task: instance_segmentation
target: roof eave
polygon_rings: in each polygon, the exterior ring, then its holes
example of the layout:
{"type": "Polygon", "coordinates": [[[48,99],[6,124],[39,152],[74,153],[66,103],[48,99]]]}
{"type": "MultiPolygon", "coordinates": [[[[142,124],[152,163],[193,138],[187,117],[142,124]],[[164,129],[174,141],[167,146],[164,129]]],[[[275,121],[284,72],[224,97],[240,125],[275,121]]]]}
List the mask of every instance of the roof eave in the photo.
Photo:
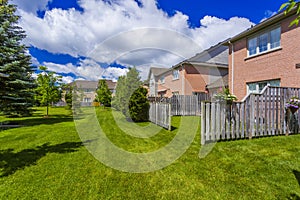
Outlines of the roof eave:
{"type": "Polygon", "coordinates": [[[230,43],[235,42],[256,32],[260,30],[264,29],[264,28],[279,22],[280,21],[293,15],[296,13],[296,9],[295,7],[292,11],[285,15],[284,12],[279,13],[254,26],[249,29],[248,29],[233,37],[224,42],[223,45],[224,45],[228,46],[230,43]]]}

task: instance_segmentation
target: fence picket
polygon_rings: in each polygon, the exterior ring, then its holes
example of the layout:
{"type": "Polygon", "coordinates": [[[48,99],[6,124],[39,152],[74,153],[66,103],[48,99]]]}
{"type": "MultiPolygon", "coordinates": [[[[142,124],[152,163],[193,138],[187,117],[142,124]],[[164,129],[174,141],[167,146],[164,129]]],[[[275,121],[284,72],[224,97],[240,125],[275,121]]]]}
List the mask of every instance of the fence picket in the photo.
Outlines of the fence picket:
{"type": "MultiPolygon", "coordinates": [[[[201,144],[205,144],[208,141],[228,140],[238,138],[248,138],[265,136],[270,135],[277,135],[284,134],[289,132],[286,120],[285,104],[291,97],[295,96],[300,97],[300,88],[288,88],[270,87],[265,90],[263,94],[252,94],[243,102],[234,103],[230,106],[220,102],[202,102],[200,108],[202,112],[201,123],[201,144]]],[[[298,122],[300,125],[300,111],[298,111],[298,122]]],[[[191,105],[195,105],[192,102],[191,105]]],[[[192,110],[190,110],[192,114],[192,110]]]]}

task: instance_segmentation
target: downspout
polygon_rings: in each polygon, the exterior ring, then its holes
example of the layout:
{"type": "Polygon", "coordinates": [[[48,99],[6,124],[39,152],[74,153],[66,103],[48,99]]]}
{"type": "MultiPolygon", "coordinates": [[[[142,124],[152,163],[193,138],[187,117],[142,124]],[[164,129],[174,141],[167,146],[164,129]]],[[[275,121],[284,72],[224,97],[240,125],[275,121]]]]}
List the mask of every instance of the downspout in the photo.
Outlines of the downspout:
{"type": "Polygon", "coordinates": [[[230,41],[228,42],[231,46],[232,53],[231,60],[231,92],[233,95],[234,91],[234,46],[230,41]]]}
{"type": "Polygon", "coordinates": [[[182,95],[185,95],[185,78],[184,69],[184,65],[183,64],[181,65],[182,69],[182,95]]]}

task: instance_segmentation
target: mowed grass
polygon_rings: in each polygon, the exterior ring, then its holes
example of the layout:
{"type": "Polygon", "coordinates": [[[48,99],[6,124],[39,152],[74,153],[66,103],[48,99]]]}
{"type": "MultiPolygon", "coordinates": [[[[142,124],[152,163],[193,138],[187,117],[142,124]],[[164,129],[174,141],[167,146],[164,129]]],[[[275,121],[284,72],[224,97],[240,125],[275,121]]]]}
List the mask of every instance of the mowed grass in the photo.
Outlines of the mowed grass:
{"type": "MultiPolygon", "coordinates": [[[[76,130],[75,125],[69,111],[64,108],[51,108],[49,118],[43,118],[44,108],[39,108],[32,117],[21,119],[8,119],[0,116],[0,121],[18,121],[23,127],[0,130],[0,199],[300,199],[300,135],[296,135],[224,142],[217,143],[209,154],[205,158],[199,159],[200,142],[199,127],[196,136],[189,149],[177,160],[172,164],[160,170],[147,173],[128,173],[119,171],[106,166],[97,160],[85,147],[86,141],[81,141],[76,130]]],[[[116,145],[128,151],[137,152],[143,152],[154,151],[163,147],[171,141],[178,132],[182,119],[174,116],[172,120],[173,131],[161,130],[149,123],[135,124],[126,121],[120,113],[113,112],[109,109],[97,109],[97,115],[101,126],[109,139],[116,145]],[[124,133],[131,129],[137,135],[145,134],[148,138],[140,138],[124,133]],[[151,136],[151,130],[157,130],[157,134],[151,136]],[[143,132],[139,134],[139,126],[143,132]]],[[[191,122],[195,121],[193,116],[189,118],[191,122]]],[[[193,131],[186,128],[186,133],[193,131]]]]}

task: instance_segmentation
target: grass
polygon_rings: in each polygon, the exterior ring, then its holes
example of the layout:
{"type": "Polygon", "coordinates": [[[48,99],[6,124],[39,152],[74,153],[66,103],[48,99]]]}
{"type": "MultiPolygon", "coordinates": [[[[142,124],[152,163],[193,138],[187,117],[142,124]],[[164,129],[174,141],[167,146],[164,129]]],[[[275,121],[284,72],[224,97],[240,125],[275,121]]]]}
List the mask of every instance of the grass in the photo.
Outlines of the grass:
{"type": "MultiPolygon", "coordinates": [[[[186,153],[169,166],[157,171],[146,173],[128,173],[119,171],[106,166],[91,155],[84,145],[90,142],[85,140],[81,141],[69,111],[63,108],[51,108],[49,118],[43,118],[44,110],[38,109],[32,117],[21,119],[8,119],[1,116],[0,121],[16,121],[24,127],[0,130],[0,199],[300,199],[300,135],[282,136],[248,140],[242,140],[217,143],[210,154],[201,160],[198,155],[200,148],[200,137],[198,133],[186,153]]],[[[161,130],[152,124],[144,123],[136,125],[125,120],[120,114],[109,109],[98,109],[97,114],[101,127],[113,143],[126,150],[134,152],[145,152],[154,151],[168,144],[179,131],[183,118],[173,116],[172,123],[174,127],[172,131],[161,130]],[[140,129],[146,138],[138,138],[141,134],[140,129]],[[131,132],[135,134],[130,136],[123,132],[131,132]]],[[[193,122],[196,117],[190,117],[188,121],[193,122]]],[[[190,132],[189,128],[185,128],[186,134],[190,132]]]]}

